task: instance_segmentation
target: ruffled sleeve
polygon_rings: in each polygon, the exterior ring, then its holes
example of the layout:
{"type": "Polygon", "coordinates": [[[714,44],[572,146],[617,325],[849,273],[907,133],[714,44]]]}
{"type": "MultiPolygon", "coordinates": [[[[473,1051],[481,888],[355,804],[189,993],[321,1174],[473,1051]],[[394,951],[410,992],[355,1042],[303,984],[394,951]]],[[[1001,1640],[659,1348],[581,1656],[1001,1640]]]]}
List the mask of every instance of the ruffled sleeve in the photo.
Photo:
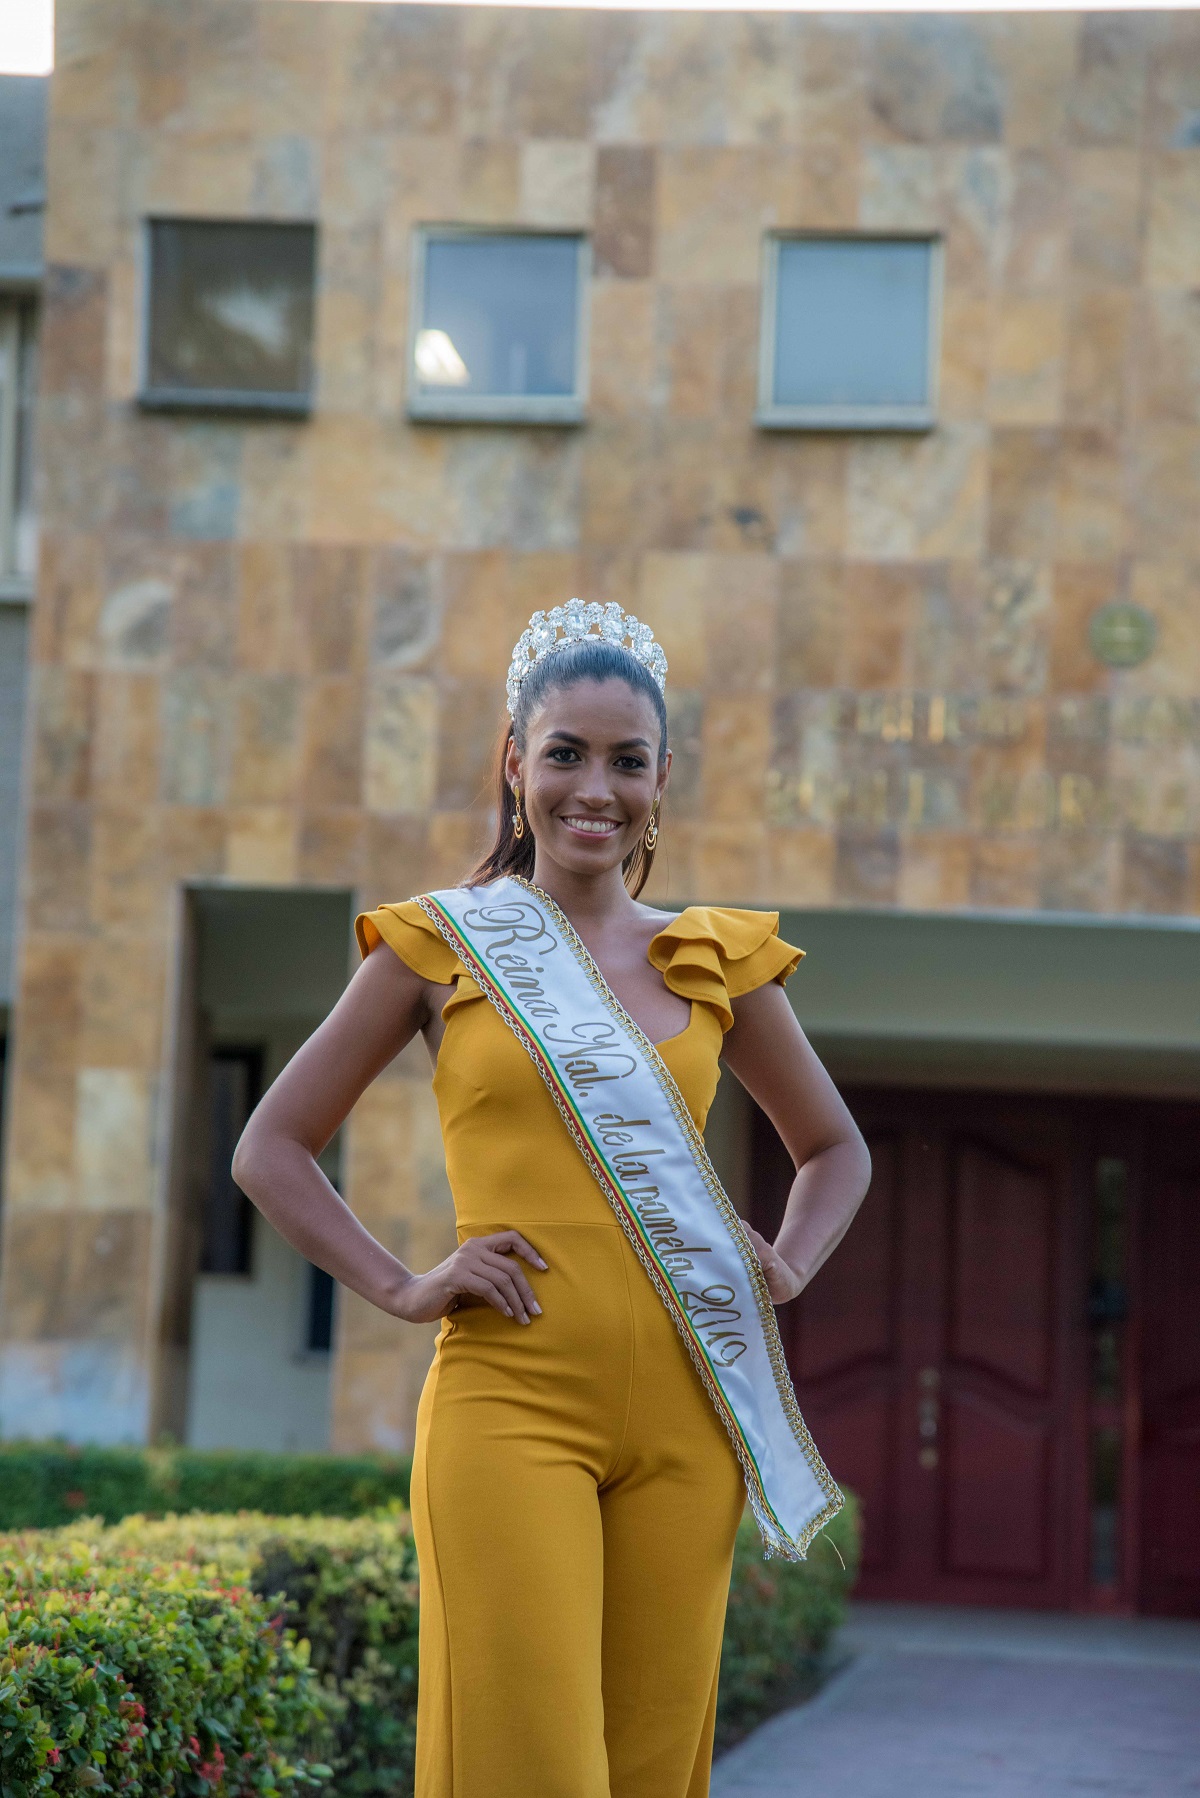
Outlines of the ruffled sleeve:
{"type": "Polygon", "coordinates": [[[666,985],[680,996],[710,1005],[720,1017],[723,1031],[733,1025],[732,1000],[771,981],[784,982],[795,969],[804,954],[778,937],[778,914],[710,907],[690,907],[654,938],[648,952],[650,961],[663,975],[666,985]]]}
{"type": "Polygon", "coordinates": [[[414,900],[398,904],[386,905],[358,916],[355,922],[356,935],[361,954],[365,958],[382,940],[422,978],[440,985],[449,985],[464,971],[455,953],[443,939],[432,921],[414,900]]]}

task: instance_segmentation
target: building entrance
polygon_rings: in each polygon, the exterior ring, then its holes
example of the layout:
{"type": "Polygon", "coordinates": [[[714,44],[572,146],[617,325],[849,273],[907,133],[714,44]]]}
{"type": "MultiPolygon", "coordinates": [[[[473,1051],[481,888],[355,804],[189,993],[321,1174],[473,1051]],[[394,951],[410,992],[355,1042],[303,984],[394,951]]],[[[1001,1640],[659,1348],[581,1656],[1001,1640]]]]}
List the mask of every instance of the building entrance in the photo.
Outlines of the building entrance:
{"type": "MultiPolygon", "coordinates": [[[[231,1161],[239,1135],[261,1094],[336,1002],[349,975],[352,897],[341,891],[223,887],[195,888],[187,895],[186,976],[181,982],[176,1061],[179,1082],[173,1160],[172,1217],[163,1323],[165,1380],[157,1424],[193,1447],[317,1451],[329,1447],[335,1296],[333,1281],[302,1258],[251,1205],[232,1178],[231,1161]]],[[[335,1187],[340,1179],[339,1138],[319,1158],[335,1187]]]]}
{"type": "MultiPolygon", "coordinates": [[[[1138,1609],[1200,1615],[1200,1560],[1193,1523],[1200,1510],[1200,1315],[1193,1299],[1200,1280],[1200,1107],[937,1091],[850,1089],[846,1095],[871,1147],[875,1175],[862,1211],[834,1258],[779,1320],[802,1405],[834,1474],[860,1494],[865,1512],[863,1595],[912,1600],[1050,1607],[1138,1609]]],[[[769,1122],[758,1113],[752,1133],[751,1217],[767,1233],[776,1229],[791,1177],[790,1162],[769,1122]]]]}

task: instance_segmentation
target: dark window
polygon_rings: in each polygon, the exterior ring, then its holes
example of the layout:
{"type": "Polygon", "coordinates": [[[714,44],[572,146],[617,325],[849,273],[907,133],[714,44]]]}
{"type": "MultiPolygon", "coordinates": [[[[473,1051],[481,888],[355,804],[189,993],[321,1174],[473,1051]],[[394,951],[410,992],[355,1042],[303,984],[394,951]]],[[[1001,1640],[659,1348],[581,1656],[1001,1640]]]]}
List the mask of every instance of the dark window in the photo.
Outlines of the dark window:
{"type": "Polygon", "coordinates": [[[208,1274],[250,1275],[251,1263],[253,1208],[232,1177],[231,1164],[237,1141],[262,1091],[262,1051],[257,1048],[223,1048],[213,1051],[209,1059],[210,1145],[209,1175],[205,1197],[200,1271],[208,1274]]]}
{"type": "Polygon", "coordinates": [[[418,287],[419,309],[413,338],[409,409],[419,416],[569,421],[582,415],[581,316],[586,245],[579,235],[525,234],[430,229],[419,239],[418,287]]]}
{"type": "Polygon", "coordinates": [[[335,1293],[335,1282],[332,1276],[316,1266],[310,1266],[308,1322],[306,1347],[312,1351],[330,1351],[332,1347],[335,1293]]]}
{"type": "Polygon", "coordinates": [[[312,382],[315,257],[315,228],[307,224],[156,219],[149,224],[149,274],[144,402],[303,411],[308,407],[312,382]]]}
{"type": "Polygon", "coordinates": [[[37,364],[37,313],[29,303],[0,298],[0,586],[12,584],[24,589],[32,581],[36,550],[36,522],[33,507],[33,427],[37,364]]]}
{"type": "Polygon", "coordinates": [[[758,422],[783,427],[852,429],[925,428],[933,424],[938,247],[934,240],[855,237],[769,238],[758,422]]]}

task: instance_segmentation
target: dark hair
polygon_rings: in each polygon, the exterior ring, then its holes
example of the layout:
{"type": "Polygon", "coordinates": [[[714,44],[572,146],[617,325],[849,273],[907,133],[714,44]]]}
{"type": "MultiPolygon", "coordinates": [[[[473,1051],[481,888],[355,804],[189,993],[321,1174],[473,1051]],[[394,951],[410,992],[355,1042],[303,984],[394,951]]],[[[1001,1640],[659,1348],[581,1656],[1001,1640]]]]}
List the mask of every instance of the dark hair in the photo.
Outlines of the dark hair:
{"type": "MultiPolygon", "coordinates": [[[[667,754],[667,715],[663,694],[654,677],[630,650],[590,635],[546,656],[529,670],[520,687],[514,716],[501,741],[498,759],[497,788],[498,816],[496,836],[492,847],[464,884],[484,885],[506,874],[532,879],[536,849],[530,829],[519,839],[514,832],[515,801],[505,772],[509,740],[524,754],[529,725],[550,692],[588,681],[620,680],[652,702],[659,729],[658,765],[661,770],[667,754]]],[[[640,893],[651,871],[655,855],[642,839],[622,864],[625,882],[634,898],[640,893]]]]}

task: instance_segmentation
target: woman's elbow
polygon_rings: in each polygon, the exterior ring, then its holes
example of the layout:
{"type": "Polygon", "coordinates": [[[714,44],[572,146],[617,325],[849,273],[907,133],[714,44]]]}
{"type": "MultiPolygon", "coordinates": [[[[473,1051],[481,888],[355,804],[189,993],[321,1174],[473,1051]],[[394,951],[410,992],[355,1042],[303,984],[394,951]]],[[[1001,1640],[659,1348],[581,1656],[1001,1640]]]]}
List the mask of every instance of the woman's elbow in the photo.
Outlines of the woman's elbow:
{"type": "Polygon", "coordinates": [[[253,1198],[261,1161],[252,1120],[244,1129],[234,1151],[231,1166],[232,1177],[237,1186],[250,1197],[253,1198]]]}
{"type": "Polygon", "coordinates": [[[847,1142],[847,1149],[855,1170],[856,1204],[860,1204],[865,1197],[870,1185],[872,1174],[872,1162],[868,1146],[858,1127],[854,1126],[852,1135],[847,1142]]]}

